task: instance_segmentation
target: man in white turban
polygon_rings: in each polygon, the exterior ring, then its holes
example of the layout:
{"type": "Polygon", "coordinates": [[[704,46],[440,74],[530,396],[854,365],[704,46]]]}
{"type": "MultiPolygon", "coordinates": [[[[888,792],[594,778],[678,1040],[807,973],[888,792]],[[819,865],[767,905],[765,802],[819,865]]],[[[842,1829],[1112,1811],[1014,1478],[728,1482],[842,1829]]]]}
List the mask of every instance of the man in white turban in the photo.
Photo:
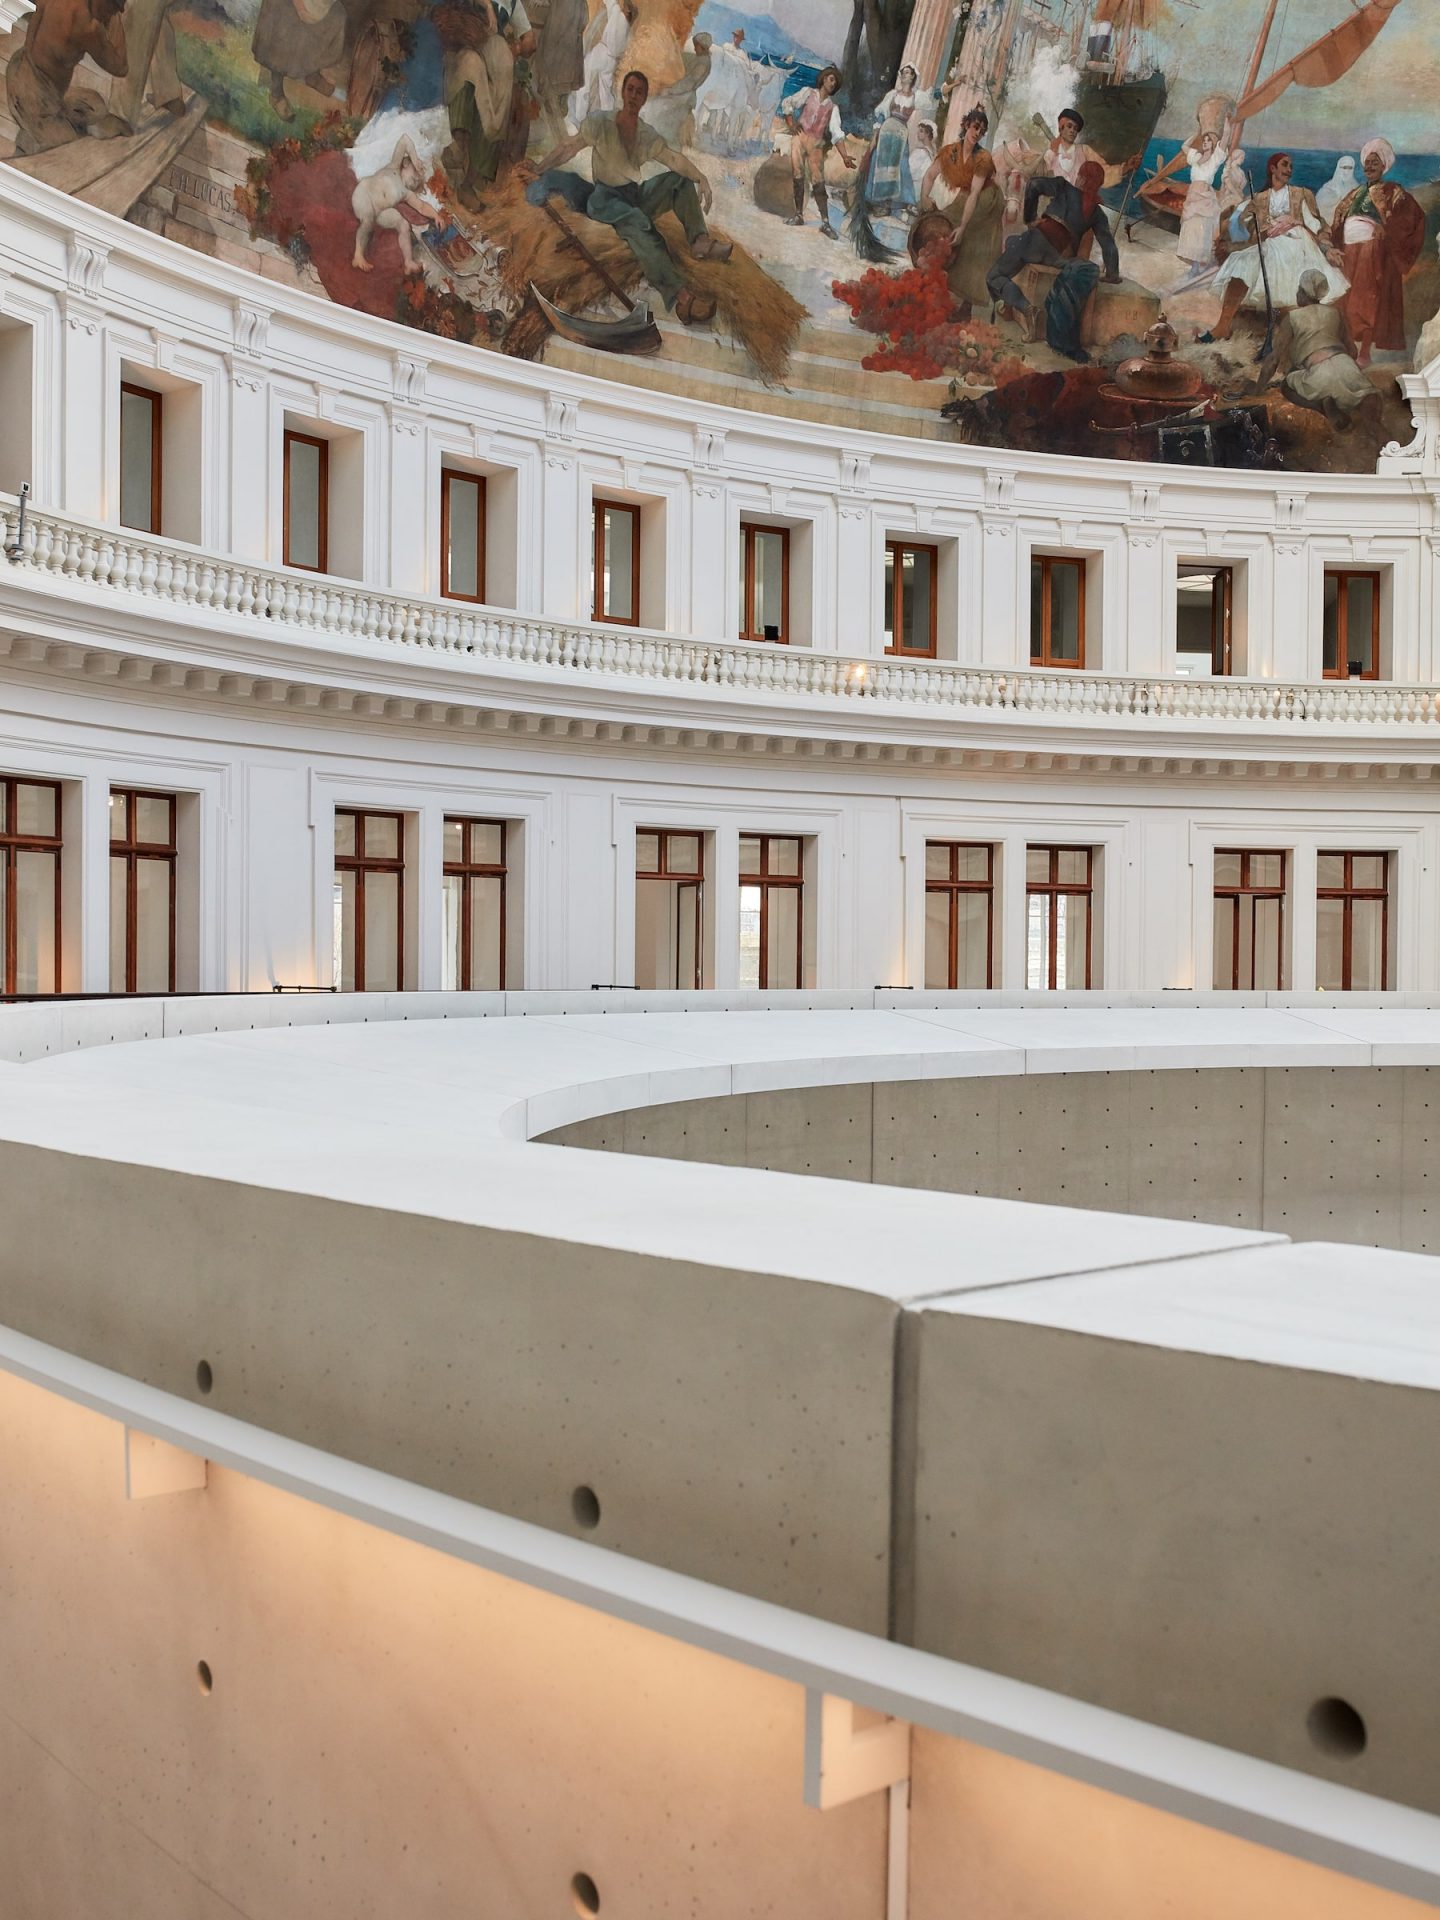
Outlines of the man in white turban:
{"type": "Polygon", "coordinates": [[[1418,201],[1396,182],[1385,178],[1397,162],[1393,146],[1381,137],[1368,141],[1360,151],[1364,181],[1343,198],[1333,214],[1330,243],[1341,250],[1349,290],[1341,303],[1361,368],[1368,364],[1372,351],[1405,351],[1404,280],[1418,260],[1425,238],[1425,215],[1418,201]]]}

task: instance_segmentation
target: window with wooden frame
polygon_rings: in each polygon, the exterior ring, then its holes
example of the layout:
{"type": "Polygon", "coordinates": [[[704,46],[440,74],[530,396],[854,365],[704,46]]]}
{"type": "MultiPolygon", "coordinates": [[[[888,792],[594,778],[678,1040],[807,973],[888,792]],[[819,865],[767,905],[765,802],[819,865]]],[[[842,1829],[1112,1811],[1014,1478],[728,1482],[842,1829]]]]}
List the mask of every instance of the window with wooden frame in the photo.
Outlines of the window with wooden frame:
{"type": "Polygon", "coordinates": [[[483,602],[485,595],[486,530],[486,477],[442,467],[441,480],[441,596],[472,602],[483,602]]]}
{"type": "Polygon", "coordinates": [[[1390,985],[1390,854],[1386,852],[1320,852],[1317,865],[1316,985],[1326,991],[1385,991],[1390,985]]]}
{"type": "Polygon", "coordinates": [[[158,535],[163,532],[163,396],[159,393],[122,380],[120,391],[120,430],[119,521],[125,527],[158,535]]]}
{"type": "Polygon", "coordinates": [[[636,505],[594,497],[593,504],[593,574],[592,613],[597,621],[638,626],[640,622],[641,509],[636,505]]]}
{"type": "Polygon", "coordinates": [[[498,990],[506,986],[507,828],[504,821],[446,817],[443,824],[444,955],[442,985],[445,990],[498,990]]]}
{"type": "Polygon", "coordinates": [[[396,812],[336,808],[334,823],[334,985],[345,991],[399,991],[404,985],[404,815],[396,812]]]}
{"type": "Polygon", "coordinates": [[[800,988],[804,982],[804,842],[799,836],[747,835],[740,836],[740,945],[739,986],[763,989],[800,988]]]}
{"type": "Polygon", "coordinates": [[[1214,853],[1213,984],[1216,990],[1279,990],[1284,984],[1284,916],[1288,861],[1285,851],[1218,849],[1214,853]]]}
{"type": "Polygon", "coordinates": [[[329,545],[329,444],[326,439],[288,429],[284,431],[283,484],[283,564],[306,570],[322,572],[328,571],[329,545]]]}
{"type": "Polygon", "coordinates": [[[926,658],[936,657],[938,641],[938,550],[935,546],[888,539],[885,551],[885,591],[884,636],[886,653],[926,658]]]}
{"type": "Polygon", "coordinates": [[[1088,847],[1029,846],[1026,855],[1027,931],[1027,987],[1035,989],[1088,989],[1092,984],[1094,896],[1094,850],[1088,847]]]}
{"type": "Polygon", "coordinates": [[[1085,559],[1037,555],[1031,559],[1030,657],[1032,665],[1082,669],[1085,663],[1086,637],[1085,605],[1087,564],[1085,559]]]}
{"type": "Polygon", "coordinates": [[[0,776],[0,990],[7,994],[49,994],[61,990],[61,791],[58,783],[0,776]]]}
{"type": "Polygon", "coordinates": [[[1375,571],[1326,570],[1324,577],[1323,620],[1323,673],[1325,678],[1354,679],[1378,679],[1380,666],[1380,574],[1375,571]]]}
{"type": "Polygon", "coordinates": [[[741,522],[741,620],[740,639],[788,643],[790,637],[789,610],[790,530],[741,522]]]}
{"type": "Polygon", "coordinates": [[[635,858],[636,906],[634,986],[659,990],[698,990],[703,984],[704,885],[704,835],[699,833],[644,828],[637,830],[635,858]]]}
{"type": "Polygon", "coordinates": [[[1203,661],[1212,677],[1227,677],[1233,672],[1233,603],[1234,575],[1231,566],[1206,566],[1180,562],[1177,580],[1177,609],[1176,632],[1177,667],[1183,672],[1204,672],[1203,661]]]}
{"type": "Polygon", "coordinates": [[[925,849],[925,987],[933,989],[990,988],[993,984],[994,902],[994,847],[983,844],[929,841],[925,849]]]}
{"type": "Polygon", "coordinates": [[[176,990],[177,953],[176,920],[178,847],[176,836],[176,796],[127,788],[110,790],[110,985],[112,993],[168,993],[176,990]]]}

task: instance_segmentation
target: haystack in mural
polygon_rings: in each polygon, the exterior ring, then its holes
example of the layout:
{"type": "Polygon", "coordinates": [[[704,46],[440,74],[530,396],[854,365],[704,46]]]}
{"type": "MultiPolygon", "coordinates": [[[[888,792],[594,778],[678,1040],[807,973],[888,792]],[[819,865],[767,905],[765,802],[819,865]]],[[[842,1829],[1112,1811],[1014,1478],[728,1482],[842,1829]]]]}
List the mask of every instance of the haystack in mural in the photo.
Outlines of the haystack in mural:
{"type": "Polygon", "coordinates": [[[718,400],[744,396],[786,412],[1032,450],[1194,464],[1364,471],[1409,424],[1395,385],[1440,305],[1435,243],[1440,171],[1432,129],[1440,11],[1423,0],[774,0],[516,0],[41,0],[13,37],[4,80],[15,166],[177,240],[360,309],[484,348],[624,376],[640,360],[648,383],[718,400]]]}

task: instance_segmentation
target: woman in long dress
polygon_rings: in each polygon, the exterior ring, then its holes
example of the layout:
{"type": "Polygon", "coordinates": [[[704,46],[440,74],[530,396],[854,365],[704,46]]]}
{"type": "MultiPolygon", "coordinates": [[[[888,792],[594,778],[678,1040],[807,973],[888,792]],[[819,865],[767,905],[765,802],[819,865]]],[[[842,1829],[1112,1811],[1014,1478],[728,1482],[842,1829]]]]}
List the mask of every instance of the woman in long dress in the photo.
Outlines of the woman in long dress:
{"type": "Polygon", "coordinates": [[[981,145],[989,124],[985,110],[976,106],[964,116],[958,141],[941,148],[925,178],[921,194],[922,204],[943,214],[954,230],[946,280],[965,318],[974,304],[990,305],[991,301],[985,278],[1001,250],[1005,203],[993,156],[981,145]]]}
{"type": "Polygon", "coordinates": [[[1221,204],[1215,181],[1223,172],[1228,156],[1228,126],[1223,136],[1209,130],[1204,131],[1195,145],[1185,149],[1190,178],[1183,206],[1177,256],[1192,272],[1213,267],[1215,243],[1221,216],[1221,204]]]}
{"type": "Polygon", "coordinates": [[[900,67],[896,86],[876,105],[875,116],[879,129],[871,159],[866,194],[867,201],[878,210],[885,210],[895,205],[912,205],[913,188],[908,161],[911,141],[910,126],[917,107],[917,71],[912,65],[900,67]]]}
{"type": "Polygon", "coordinates": [[[1229,338],[1241,307],[1287,309],[1297,306],[1300,278],[1309,271],[1325,274],[1329,302],[1347,293],[1350,283],[1338,265],[1334,249],[1321,245],[1325,228],[1311,191],[1293,185],[1293,157],[1284,152],[1272,155],[1267,164],[1267,187],[1238,209],[1230,228],[1246,236],[1224,260],[1213,284],[1222,297],[1222,311],[1210,337],[1217,341],[1229,338]]]}

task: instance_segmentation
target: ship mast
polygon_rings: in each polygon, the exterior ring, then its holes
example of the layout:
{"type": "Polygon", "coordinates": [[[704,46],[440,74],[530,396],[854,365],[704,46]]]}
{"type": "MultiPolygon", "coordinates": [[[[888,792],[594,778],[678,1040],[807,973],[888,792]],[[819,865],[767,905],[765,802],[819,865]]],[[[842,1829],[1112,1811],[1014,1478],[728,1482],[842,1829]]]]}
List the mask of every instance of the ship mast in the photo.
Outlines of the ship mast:
{"type": "MultiPolygon", "coordinates": [[[[1262,23],[1250,65],[1239,98],[1244,99],[1254,90],[1277,13],[1279,0],[1268,0],[1267,10],[1262,23]]],[[[1236,121],[1234,130],[1237,137],[1243,121],[1236,121]]]]}

